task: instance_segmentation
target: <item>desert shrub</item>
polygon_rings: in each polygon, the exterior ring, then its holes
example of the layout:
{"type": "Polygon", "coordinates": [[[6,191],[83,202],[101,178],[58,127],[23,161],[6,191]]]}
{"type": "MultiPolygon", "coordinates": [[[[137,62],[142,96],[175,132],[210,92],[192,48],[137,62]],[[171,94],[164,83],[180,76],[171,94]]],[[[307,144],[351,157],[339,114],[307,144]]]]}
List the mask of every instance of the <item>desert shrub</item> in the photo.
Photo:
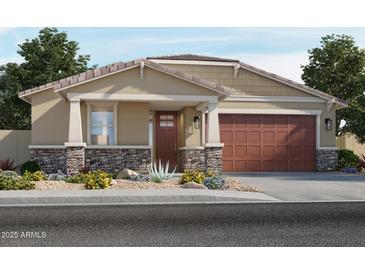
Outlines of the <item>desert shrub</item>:
{"type": "Polygon", "coordinates": [[[0,170],[5,171],[14,171],[17,167],[14,162],[14,160],[7,159],[5,160],[0,160],[0,170]]]}
{"type": "Polygon", "coordinates": [[[30,181],[39,181],[46,180],[47,178],[46,174],[44,172],[40,171],[33,172],[33,173],[26,170],[23,175],[24,178],[30,181]]]}
{"type": "Polygon", "coordinates": [[[85,184],[86,189],[103,189],[107,188],[111,185],[112,179],[112,175],[106,172],[99,170],[95,170],[97,171],[89,171],[88,173],[82,174],[77,174],[70,177],[66,180],[67,182],[72,183],[80,183],[85,184]]]}
{"type": "Polygon", "coordinates": [[[96,171],[90,172],[86,174],[85,175],[85,187],[88,189],[104,189],[110,187],[111,183],[113,178],[112,178],[111,174],[108,173],[103,171],[97,170],[96,171]]]}
{"type": "Polygon", "coordinates": [[[201,184],[202,184],[205,178],[215,176],[214,172],[210,171],[205,172],[201,171],[184,171],[184,172],[180,178],[180,181],[178,181],[182,184],[184,184],[188,182],[195,182],[201,184]]]}
{"type": "Polygon", "coordinates": [[[8,177],[1,174],[0,175],[0,190],[28,190],[33,189],[35,188],[35,184],[25,178],[19,176],[16,178],[8,177]]]}
{"type": "Polygon", "coordinates": [[[352,151],[347,149],[343,149],[338,151],[338,164],[337,168],[338,170],[342,170],[344,168],[353,167],[357,169],[360,169],[360,164],[359,166],[360,158],[352,151]]]}
{"type": "Polygon", "coordinates": [[[28,171],[32,173],[36,172],[41,170],[39,163],[36,161],[27,161],[21,165],[20,171],[22,175],[26,172],[24,171],[28,171]]]}
{"type": "Polygon", "coordinates": [[[207,188],[212,189],[218,189],[222,187],[224,183],[224,179],[222,177],[218,176],[214,176],[210,177],[206,177],[203,182],[203,183],[207,188]]]}
{"type": "Polygon", "coordinates": [[[85,183],[85,177],[87,173],[86,174],[80,173],[78,174],[76,174],[71,176],[66,179],[66,182],[70,183],[81,184],[85,183]]]}

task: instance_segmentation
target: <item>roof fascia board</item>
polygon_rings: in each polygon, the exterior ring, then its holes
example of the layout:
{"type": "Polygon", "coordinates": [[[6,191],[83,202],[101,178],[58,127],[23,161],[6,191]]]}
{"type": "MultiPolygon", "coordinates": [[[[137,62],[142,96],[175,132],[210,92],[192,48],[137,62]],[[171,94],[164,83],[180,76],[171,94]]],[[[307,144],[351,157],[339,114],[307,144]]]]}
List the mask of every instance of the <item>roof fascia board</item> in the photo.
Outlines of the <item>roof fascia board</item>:
{"type": "Polygon", "coordinates": [[[315,97],[307,97],[287,96],[246,96],[236,95],[232,95],[225,98],[224,101],[241,102],[314,102],[323,103],[327,101],[327,100],[321,98],[315,97]]]}
{"type": "Polygon", "coordinates": [[[233,62],[213,61],[208,61],[188,60],[176,60],[170,59],[172,60],[160,59],[147,59],[156,63],[163,64],[176,64],[193,65],[197,65],[224,66],[234,66],[239,63],[237,62],[233,62]]]}

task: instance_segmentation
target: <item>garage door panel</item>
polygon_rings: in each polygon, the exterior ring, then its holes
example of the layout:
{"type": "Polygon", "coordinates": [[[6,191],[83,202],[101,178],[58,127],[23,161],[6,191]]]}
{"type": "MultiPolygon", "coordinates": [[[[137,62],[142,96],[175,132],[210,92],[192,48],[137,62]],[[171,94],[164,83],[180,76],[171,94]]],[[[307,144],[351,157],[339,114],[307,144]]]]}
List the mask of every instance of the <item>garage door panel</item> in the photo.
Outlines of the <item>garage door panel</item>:
{"type": "Polygon", "coordinates": [[[288,150],[288,146],[284,145],[280,145],[276,146],[276,154],[275,154],[278,159],[288,158],[289,154],[288,150]]]}
{"type": "Polygon", "coordinates": [[[288,160],[278,160],[274,163],[276,164],[275,166],[275,170],[278,171],[288,171],[288,160]]]}
{"type": "Polygon", "coordinates": [[[291,160],[289,163],[289,171],[301,171],[302,169],[302,161],[300,160],[291,160]]]}
{"type": "Polygon", "coordinates": [[[275,128],[275,116],[264,116],[262,119],[263,128],[268,129],[268,128],[273,129],[275,128]]]}
{"type": "Polygon", "coordinates": [[[302,158],[302,146],[300,145],[290,145],[289,148],[289,157],[293,159],[298,159],[302,158]]]}
{"type": "Polygon", "coordinates": [[[286,131],[280,131],[276,132],[276,143],[279,144],[287,144],[288,142],[288,132],[286,131]]]}
{"type": "Polygon", "coordinates": [[[235,128],[247,128],[247,119],[245,115],[236,115],[234,120],[234,124],[235,128]]]}
{"type": "Polygon", "coordinates": [[[259,116],[254,115],[250,116],[247,116],[247,127],[250,128],[260,128],[261,126],[261,117],[259,116]]]}
{"type": "Polygon", "coordinates": [[[247,163],[247,171],[253,172],[257,172],[261,171],[261,161],[259,160],[248,160],[247,163]]]}
{"type": "Polygon", "coordinates": [[[276,116],[276,127],[279,128],[288,128],[288,117],[286,116],[278,116],[280,115],[276,116]]]}
{"type": "Polygon", "coordinates": [[[235,155],[233,156],[240,157],[246,157],[247,155],[247,146],[245,145],[236,145],[235,148],[235,155]]]}
{"type": "Polygon", "coordinates": [[[247,142],[252,143],[256,143],[261,142],[261,131],[250,131],[248,132],[247,133],[247,142]]]}
{"type": "Polygon", "coordinates": [[[262,171],[268,172],[273,171],[275,171],[275,161],[273,160],[263,160],[262,167],[262,171]]]}
{"type": "Polygon", "coordinates": [[[297,130],[290,131],[288,134],[288,143],[290,143],[290,145],[296,145],[301,144],[303,139],[302,136],[302,132],[303,131],[295,129],[297,130]]]}
{"type": "Polygon", "coordinates": [[[233,141],[238,142],[247,142],[247,132],[245,131],[236,131],[235,134],[235,140],[233,141]]]}
{"type": "Polygon", "coordinates": [[[266,143],[275,143],[275,132],[273,131],[264,131],[263,134],[263,142],[266,143]]]}
{"type": "Polygon", "coordinates": [[[243,160],[239,160],[235,161],[235,171],[242,172],[248,171],[247,170],[247,161],[243,160]]]}
{"type": "Polygon", "coordinates": [[[234,115],[220,115],[219,118],[220,128],[233,128],[234,122],[234,115]]]}
{"type": "Polygon", "coordinates": [[[230,114],[228,115],[222,114],[219,120],[224,122],[224,126],[220,128],[222,140],[225,145],[223,149],[223,171],[236,171],[240,172],[249,171],[253,172],[266,171],[307,171],[315,169],[316,128],[315,121],[315,116],[295,115],[242,115],[230,114]]]}
{"type": "Polygon", "coordinates": [[[224,171],[230,172],[235,171],[233,167],[234,161],[232,160],[223,160],[222,163],[222,167],[224,171]]]}
{"type": "Polygon", "coordinates": [[[235,155],[233,154],[234,146],[232,145],[225,145],[223,148],[223,154],[222,152],[223,157],[232,157],[235,155]]]}
{"type": "Polygon", "coordinates": [[[221,131],[221,141],[224,143],[228,142],[232,142],[234,141],[233,136],[233,131],[229,131],[223,130],[225,131],[221,131]]]}
{"type": "Polygon", "coordinates": [[[270,157],[268,158],[274,159],[275,157],[275,146],[273,145],[263,145],[263,157],[270,157]]]}
{"type": "Polygon", "coordinates": [[[261,155],[261,146],[257,145],[249,145],[247,148],[247,157],[251,158],[252,157],[258,157],[258,159],[261,155]]]}

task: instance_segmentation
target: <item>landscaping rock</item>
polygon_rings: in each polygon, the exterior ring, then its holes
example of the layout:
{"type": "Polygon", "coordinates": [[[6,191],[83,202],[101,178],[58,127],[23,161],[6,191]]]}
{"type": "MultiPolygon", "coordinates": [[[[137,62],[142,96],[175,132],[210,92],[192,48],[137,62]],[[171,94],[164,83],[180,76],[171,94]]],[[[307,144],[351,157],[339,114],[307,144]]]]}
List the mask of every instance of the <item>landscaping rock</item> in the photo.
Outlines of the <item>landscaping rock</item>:
{"type": "Polygon", "coordinates": [[[1,174],[2,175],[6,177],[13,178],[18,178],[19,176],[15,171],[5,170],[7,171],[2,171],[1,174]]]}
{"type": "Polygon", "coordinates": [[[183,188],[192,189],[208,189],[207,187],[202,184],[201,184],[194,182],[189,182],[182,185],[183,188]]]}
{"type": "Polygon", "coordinates": [[[138,176],[138,173],[130,169],[124,169],[118,173],[117,178],[118,179],[127,179],[131,177],[132,176],[138,176]]]}
{"type": "Polygon", "coordinates": [[[263,192],[256,187],[251,185],[245,185],[243,184],[238,180],[234,178],[229,177],[227,178],[226,178],[224,183],[220,189],[223,190],[233,190],[237,191],[256,192],[263,192]]]}
{"type": "Polygon", "coordinates": [[[65,180],[67,177],[66,173],[65,175],[61,170],[58,170],[58,172],[53,174],[49,174],[48,177],[49,180],[65,180]]]}

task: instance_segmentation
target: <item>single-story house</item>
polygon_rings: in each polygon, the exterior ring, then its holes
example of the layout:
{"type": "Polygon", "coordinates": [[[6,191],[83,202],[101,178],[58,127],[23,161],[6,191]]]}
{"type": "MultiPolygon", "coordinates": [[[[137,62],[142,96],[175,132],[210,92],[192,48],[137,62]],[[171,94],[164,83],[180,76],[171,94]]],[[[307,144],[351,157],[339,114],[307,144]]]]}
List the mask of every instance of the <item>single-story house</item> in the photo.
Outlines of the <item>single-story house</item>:
{"type": "Polygon", "coordinates": [[[32,105],[31,159],[38,160],[44,172],[51,173],[61,170],[70,174],[76,173],[83,165],[92,169],[117,170],[125,167],[138,170],[146,170],[151,163],[160,159],[181,170],[195,169],[202,170],[210,169],[226,172],[237,172],[334,170],[337,162],[336,140],[334,125],[336,111],[347,106],[346,102],[320,91],[264,71],[236,60],[186,54],[182,55],[155,57],[111,64],[60,80],[20,92],[19,97],[32,105]]]}

